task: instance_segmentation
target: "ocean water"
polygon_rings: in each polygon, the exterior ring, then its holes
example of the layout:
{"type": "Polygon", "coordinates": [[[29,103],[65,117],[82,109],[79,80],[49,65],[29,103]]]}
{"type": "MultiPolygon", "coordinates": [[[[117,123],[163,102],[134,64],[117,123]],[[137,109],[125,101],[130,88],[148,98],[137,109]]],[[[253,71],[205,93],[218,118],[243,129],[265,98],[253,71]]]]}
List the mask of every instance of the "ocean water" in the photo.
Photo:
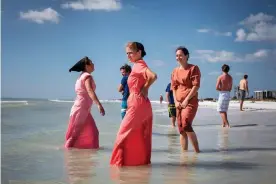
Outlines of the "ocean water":
{"type": "Polygon", "coordinates": [[[1,158],[1,183],[44,183],[74,183],[78,184],[93,183],[150,183],[155,184],[166,183],[197,184],[202,183],[207,184],[248,183],[255,184],[259,183],[274,184],[274,177],[276,173],[276,112],[255,109],[251,109],[241,113],[236,109],[229,109],[230,129],[221,128],[221,118],[214,108],[200,107],[193,124],[198,137],[202,153],[195,155],[190,144],[188,153],[182,153],[180,149],[179,136],[176,129],[171,128],[167,111],[166,104],[152,103],[154,113],[152,162],[151,166],[115,168],[110,168],[109,162],[116,134],[121,122],[120,111],[120,103],[113,101],[102,102],[106,111],[106,116],[102,117],[94,106],[92,112],[100,133],[100,149],[96,151],[88,150],[66,150],[62,149],[72,102],[56,100],[8,99],[2,99],[1,107],[2,113],[1,127],[2,131],[1,158]]]}

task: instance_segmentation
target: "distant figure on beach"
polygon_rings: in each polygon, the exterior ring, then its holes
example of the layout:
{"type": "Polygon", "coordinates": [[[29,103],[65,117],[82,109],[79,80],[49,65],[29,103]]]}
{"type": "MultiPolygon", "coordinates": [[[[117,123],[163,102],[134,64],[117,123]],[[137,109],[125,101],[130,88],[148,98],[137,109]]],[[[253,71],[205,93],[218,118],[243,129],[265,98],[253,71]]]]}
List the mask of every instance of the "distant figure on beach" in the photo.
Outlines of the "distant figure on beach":
{"type": "Polygon", "coordinates": [[[240,99],[240,88],[241,87],[237,86],[237,99],[240,99]]]}
{"type": "Polygon", "coordinates": [[[194,65],[188,63],[189,55],[189,51],[184,47],[178,47],[176,50],[176,59],[180,65],[180,66],[174,69],[171,76],[171,87],[173,91],[174,98],[177,114],[176,112],[178,126],[180,134],[180,141],[183,151],[188,151],[188,136],[191,141],[194,148],[195,152],[200,153],[197,137],[192,127],[192,123],[195,116],[197,112],[198,106],[198,91],[200,84],[201,73],[198,66],[194,65]]]}
{"type": "Polygon", "coordinates": [[[243,111],[243,105],[246,95],[249,96],[248,79],[247,81],[248,75],[244,75],[244,78],[240,81],[239,85],[240,99],[240,111],[243,111]]]}
{"type": "Polygon", "coordinates": [[[217,110],[220,114],[222,118],[223,122],[222,126],[225,127],[230,127],[227,116],[227,113],[229,105],[230,99],[231,101],[230,93],[232,89],[233,80],[231,76],[228,73],[230,69],[231,68],[227,65],[225,63],[222,67],[222,70],[223,74],[218,77],[216,85],[216,90],[219,91],[219,95],[217,107],[217,110]]]}
{"type": "Polygon", "coordinates": [[[157,75],[150,70],[147,65],[143,58],[146,54],[144,47],[141,43],[137,42],[129,42],[126,47],[126,53],[130,62],[134,63],[131,74],[129,75],[128,82],[130,93],[128,100],[128,109],[118,131],[113,150],[110,162],[111,165],[120,166],[133,166],[146,165],[151,163],[152,136],[152,132],[153,114],[151,104],[148,98],[148,92],[150,87],[154,82],[157,78],[157,75]]]}
{"type": "Polygon", "coordinates": [[[122,93],[123,97],[122,96],[121,111],[121,115],[122,119],[123,119],[126,113],[127,107],[127,100],[129,96],[129,88],[127,83],[128,77],[131,72],[131,66],[130,66],[127,64],[123,65],[120,69],[120,71],[123,77],[122,76],[121,82],[118,88],[118,91],[122,93]]]}
{"type": "Polygon", "coordinates": [[[102,116],[105,116],[105,111],[97,96],[95,92],[96,87],[95,83],[91,74],[94,70],[94,65],[92,61],[88,57],[84,57],[72,67],[69,71],[70,72],[72,71],[81,72],[81,73],[76,82],[75,86],[76,98],[71,110],[68,128],[66,135],[66,139],[65,148],[70,148],[75,147],[73,148],[88,149],[95,149],[99,148],[99,133],[91,112],[91,107],[93,103],[97,104],[98,109],[102,116]]]}
{"type": "Polygon", "coordinates": [[[175,105],[174,100],[173,92],[171,88],[171,84],[170,82],[167,86],[166,91],[166,99],[168,103],[168,110],[169,116],[171,120],[172,127],[175,127],[176,117],[176,109],[175,105]]]}
{"type": "Polygon", "coordinates": [[[161,105],[163,101],[163,97],[161,93],[160,95],[160,99],[159,97],[160,103],[161,105]]]}

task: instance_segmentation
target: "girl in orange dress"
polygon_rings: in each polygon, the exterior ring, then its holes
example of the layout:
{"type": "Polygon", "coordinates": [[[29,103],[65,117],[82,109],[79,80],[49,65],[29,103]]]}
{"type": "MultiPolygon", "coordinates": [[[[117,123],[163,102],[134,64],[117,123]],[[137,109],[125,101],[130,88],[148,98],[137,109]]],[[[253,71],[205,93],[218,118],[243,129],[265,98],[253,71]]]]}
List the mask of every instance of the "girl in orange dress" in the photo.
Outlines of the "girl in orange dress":
{"type": "Polygon", "coordinates": [[[173,91],[176,109],[177,109],[177,117],[178,127],[180,134],[180,142],[183,150],[186,151],[188,150],[188,136],[191,141],[194,148],[195,152],[200,153],[197,137],[192,127],[192,123],[197,111],[198,107],[198,90],[200,86],[200,80],[201,74],[198,66],[194,65],[188,63],[189,51],[184,47],[178,47],[176,50],[176,59],[180,66],[174,69],[172,73],[171,80],[171,87],[173,91]]]}
{"type": "Polygon", "coordinates": [[[128,58],[134,65],[131,73],[128,78],[128,83],[130,94],[127,101],[127,109],[126,114],[124,118],[118,131],[113,150],[110,163],[111,165],[120,166],[131,166],[146,165],[151,163],[151,156],[152,130],[152,126],[153,116],[151,104],[148,98],[148,92],[149,88],[157,78],[157,75],[150,70],[147,65],[143,58],[146,54],[144,47],[141,43],[137,42],[129,42],[126,48],[126,51],[128,58]]]}

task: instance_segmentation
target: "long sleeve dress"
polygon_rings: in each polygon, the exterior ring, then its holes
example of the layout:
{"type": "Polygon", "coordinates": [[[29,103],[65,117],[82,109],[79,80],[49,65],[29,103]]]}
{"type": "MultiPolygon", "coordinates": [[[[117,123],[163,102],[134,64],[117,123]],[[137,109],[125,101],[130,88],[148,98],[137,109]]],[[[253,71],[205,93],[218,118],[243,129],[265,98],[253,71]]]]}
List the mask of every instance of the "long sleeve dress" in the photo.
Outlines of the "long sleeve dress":
{"type": "Polygon", "coordinates": [[[148,98],[146,98],[140,94],[141,89],[142,89],[146,82],[146,69],[148,68],[144,60],[138,60],[134,65],[131,73],[128,79],[128,83],[130,94],[127,103],[127,109],[126,114],[122,122],[118,132],[111,158],[110,164],[117,166],[132,166],[145,165],[150,164],[152,144],[152,126],[153,116],[151,104],[148,98]]]}

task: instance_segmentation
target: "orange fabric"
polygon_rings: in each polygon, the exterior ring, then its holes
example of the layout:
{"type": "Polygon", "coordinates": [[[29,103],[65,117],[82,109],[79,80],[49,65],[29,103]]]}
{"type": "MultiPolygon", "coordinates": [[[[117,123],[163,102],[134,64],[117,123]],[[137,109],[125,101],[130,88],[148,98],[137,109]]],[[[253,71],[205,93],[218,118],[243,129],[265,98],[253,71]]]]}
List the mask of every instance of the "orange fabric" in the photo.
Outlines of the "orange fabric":
{"type": "MultiPolygon", "coordinates": [[[[188,69],[176,68],[174,69],[172,73],[171,80],[171,88],[176,91],[175,97],[177,101],[182,102],[183,102],[188,95],[194,85],[200,87],[200,82],[201,74],[199,68],[195,65],[189,64],[187,68],[188,69]]],[[[184,131],[193,131],[192,128],[192,123],[197,111],[198,107],[198,92],[194,97],[190,99],[188,104],[186,108],[184,109],[177,109],[177,119],[179,131],[181,133],[184,131]]]]}
{"type": "Polygon", "coordinates": [[[231,91],[232,85],[232,79],[231,75],[227,74],[223,74],[219,76],[217,80],[219,84],[219,87],[220,91],[231,91]]]}
{"type": "Polygon", "coordinates": [[[146,81],[146,76],[145,72],[147,68],[146,63],[142,60],[135,62],[132,71],[128,79],[128,84],[130,92],[130,95],[127,102],[128,106],[125,117],[123,119],[116,138],[110,162],[111,165],[120,166],[134,166],[150,164],[151,154],[152,132],[152,123],[153,117],[151,104],[148,98],[145,98],[139,94],[146,81]]]}

